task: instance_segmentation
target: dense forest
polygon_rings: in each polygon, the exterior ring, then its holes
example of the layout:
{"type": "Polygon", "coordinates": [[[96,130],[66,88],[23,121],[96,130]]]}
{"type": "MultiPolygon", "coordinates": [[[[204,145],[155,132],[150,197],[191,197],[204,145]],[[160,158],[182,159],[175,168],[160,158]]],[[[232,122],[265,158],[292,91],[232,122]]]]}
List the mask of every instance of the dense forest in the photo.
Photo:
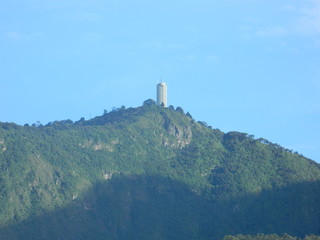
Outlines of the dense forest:
{"type": "Polygon", "coordinates": [[[135,108],[120,107],[89,120],[81,119],[75,122],[68,120],[51,122],[45,125],[37,124],[21,126],[11,123],[0,123],[0,239],[22,240],[27,239],[112,239],[116,240],[133,239],[180,239],[227,240],[302,239],[307,240],[318,239],[315,235],[320,234],[320,169],[319,164],[299,154],[263,139],[255,139],[253,135],[237,132],[225,133],[193,118],[190,113],[185,113],[181,107],[161,107],[156,105],[153,100],[146,100],[141,107],[135,108]]]}

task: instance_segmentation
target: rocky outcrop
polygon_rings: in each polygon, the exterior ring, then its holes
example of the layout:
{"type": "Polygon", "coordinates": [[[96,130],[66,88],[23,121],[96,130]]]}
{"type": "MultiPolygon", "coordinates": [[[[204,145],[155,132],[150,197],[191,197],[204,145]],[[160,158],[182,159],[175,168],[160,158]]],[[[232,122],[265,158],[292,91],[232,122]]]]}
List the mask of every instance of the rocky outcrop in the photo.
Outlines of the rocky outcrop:
{"type": "Polygon", "coordinates": [[[172,123],[171,123],[167,125],[166,129],[169,136],[162,136],[162,141],[165,146],[168,146],[174,148],[178,148],[180,149],[191,143],[192,137],[192,132],[191,127],[181,127],[176,125],[172,123]]]}
{"type": "Polygon", "coordinates": [[[118,144],[119,144],[119,139],[115,139],[111,141],[107,144],[108,143],[99,142],[101,141],[96,142],[93,140],[91,139],[81,144],[80,142],[79,146],[83,148],[90,148],[94,150],[95,151],[104,150],[104,149],[110,152],[113,152],[114,150],[114,146],[118,144]]]}

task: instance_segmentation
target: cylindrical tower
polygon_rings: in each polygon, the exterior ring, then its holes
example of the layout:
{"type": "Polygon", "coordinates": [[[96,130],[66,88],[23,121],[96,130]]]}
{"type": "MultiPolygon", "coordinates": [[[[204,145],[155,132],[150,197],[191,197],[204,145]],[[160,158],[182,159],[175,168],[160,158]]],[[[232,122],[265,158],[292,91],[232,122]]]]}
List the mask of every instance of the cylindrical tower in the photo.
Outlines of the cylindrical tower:
{"type": "Polygon", "coordinates": [[[157,104],[162,106],[167,107],[167,86],[165,82],[162,82],[157,85],[157,104]]]}

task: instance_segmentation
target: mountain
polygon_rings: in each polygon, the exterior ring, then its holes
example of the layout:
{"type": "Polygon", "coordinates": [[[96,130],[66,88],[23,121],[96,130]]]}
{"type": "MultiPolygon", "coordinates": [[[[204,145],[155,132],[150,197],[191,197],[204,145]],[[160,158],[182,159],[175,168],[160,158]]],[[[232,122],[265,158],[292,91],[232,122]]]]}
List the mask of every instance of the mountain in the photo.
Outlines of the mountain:
{"type": "Polygon", "coordinates": [[[264,139],[255,139],[252,135],[236,132],[224,133],[217,129],[213,129],[204,122],[196,122],[189,113],[185,114],[181,107],[164,108],[156,105],[152,100],[147,100],[140,108],[128,108],[122,107],[89,120],[81,119],[75,123],[70,120],[52,122],[46,125],[20,126],[13,123],[0,123],[0,239],[93,239],[112,239],[117,240],[134,239],[222,239],[225,235],[248,234],[288,234],[301,237],[311,234],[320,234],[320,164],[264,139]]]}

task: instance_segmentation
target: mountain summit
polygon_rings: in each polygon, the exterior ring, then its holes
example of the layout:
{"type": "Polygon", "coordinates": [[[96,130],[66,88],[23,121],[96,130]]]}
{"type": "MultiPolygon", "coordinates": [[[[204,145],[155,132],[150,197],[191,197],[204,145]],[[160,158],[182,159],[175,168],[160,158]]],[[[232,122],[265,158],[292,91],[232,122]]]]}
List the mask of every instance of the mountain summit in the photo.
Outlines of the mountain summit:
{"type": "Polygon", "coordinates": [[[156,105],[153,100],[146,100],[141,108],[127,108],[123,107],[86,121],[82,119],[74,123],[70,120],[53,122],[43,126],[21,126],[11,123],[0,123],[0,239],[122,239],[220,239],[225,235],[235,234],[278,233],[286,233],[298,236],[320,233],[320,166],[315,162],[264,139],[256,139],[252,136],[244,133],[234,132],[224,133],[217,129],[213,129],[202,122],[196,122],[189,113],[185,114],[182,108],[166,108],[156,105]]]}

